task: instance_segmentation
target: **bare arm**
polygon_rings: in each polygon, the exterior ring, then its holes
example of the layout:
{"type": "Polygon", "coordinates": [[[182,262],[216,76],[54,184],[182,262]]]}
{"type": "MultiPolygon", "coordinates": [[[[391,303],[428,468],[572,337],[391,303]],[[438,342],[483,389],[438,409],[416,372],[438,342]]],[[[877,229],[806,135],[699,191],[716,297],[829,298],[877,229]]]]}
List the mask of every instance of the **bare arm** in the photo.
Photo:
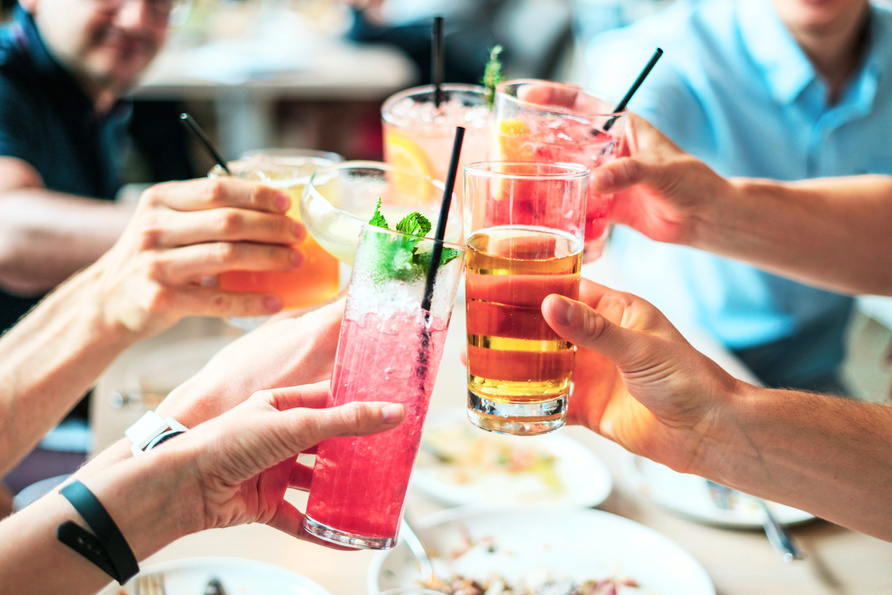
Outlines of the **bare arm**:
{"type": "Polygon", "coordinates": [[[570,407],[570,419],[621,444],[624,448],[667,465],[680,472],[697,474],[748,493],[809,511],[817,516],[892,542],[892,446],[892,408],[802,392],[762,389],[734,379],[716,364],[690,346],[661,313],[642,299],[584,281],[579,302],[556,296],[547,297],[542,307],[545,318],[558,334],[577,345],[577,365],[570,407]]]}
{"type": "MultiPolygon", "coordinates": [[[[261,522],[301,539],[321,543],[303,531],[303,515],[283,497],[288,486],[308,490],[311,471],[295,461],[296,455],[328,437],[362,435],[389,430],[403,421],[403,406],[384,403],[353,403],[340,407],[322,408],[328,399],[327,384],[257,393],[236,409],[195,428],[139,457],[132,457],[81,479],[108,511],[139,561],[184,535],[207,529],[261,522]]],[[[84,527],[84,522],[68,502],[56,490],[0,523],[0,540],[4,545],[4,554],[0,559],[0,592],[31,593],[95,593],[112,579],[86,559],[56,540],[56,527],[69,519],[84,527]]]]}
{"type": "Polygon", "coordinates": [[[618,192],[613,217],[616,222],[630,226],[654,240],[687,245],[751,263],[764,269],[837,291],[849,293],[892,295],[892,254],[888,224],[892,219],[892,178],[884,176],[864,176],[819,179],[792,183],[739,179],[726,180],[684,152],[643,119],[632,116],[627,129],[624,149],[628,156],[598,170],[593,183],[597,190],[618,192]]]}
{"type": "Polygon", "coordinates": [[[0,472],[7,470],[39,441],[79,399],[105,367],[122,351],[139,340],[165,330],[185,316],[266,316],[281,309],[281,299],[271,295],[226,292],[200,285],[200,278],[231,269],[294,270],[302,255],[290,246],[305,231],[284,214],[288,207],[288,198],[270,188],[236,180],[200,180],[159,185],[145,192],[135,215],[116,245],[91,266],[59,287],[0,339],[0,463],[0,472]]]}
{"type": "Polygon", "coordinates": [[[27,162],[11,157],[0,157],[0,287],[16,295],[33,296],[45,293],[79,270],[92,263],[111,247],[121,234],[134,210],[132,205],[58,193],[46,189],[39,174],[27,162]]]}

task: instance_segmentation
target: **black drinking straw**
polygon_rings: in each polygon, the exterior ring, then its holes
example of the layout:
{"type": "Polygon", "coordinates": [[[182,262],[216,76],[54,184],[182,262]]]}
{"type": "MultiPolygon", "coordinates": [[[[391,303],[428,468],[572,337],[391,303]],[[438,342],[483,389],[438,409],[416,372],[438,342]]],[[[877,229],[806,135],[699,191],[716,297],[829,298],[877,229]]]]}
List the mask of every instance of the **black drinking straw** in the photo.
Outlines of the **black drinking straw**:
{"type": "Polygon", "coordinates": [[[220,166],[225,170],[227,174],[232,175],[232,173],[226,164],[225,160],[192,116],[186,112],[180,114],[180,120],[189,129],[196,134],[201,143],[207,150],[215,161],[220,166]]]}
{"type": "MultiPolygon", "coordinates": [[[[614,107],[613,113],[618,113],[624,110],[628,103],[650,72],[663,53],[662,49],[658,47],[646,65],[620,102],[614,107]]],[[[603,127],[603,131],[608,131],[613,125],[617,119],[617,116],[613,116],[607,121],[603,127]]]]}
{"type": "Polygon", "coordinates": [[[422,315],[424,319],[421,335],[421,345],[416,370],[416,375],[423,389],[428,369],[428,361],[431,332],[429,325],[432,315],[430,311],[433,297],[434,282],[441,261],[446,224],[448,218],[465,128],[456,126],[453,149],[447,177],[431,254],[430,265],[427,272],[424,295],[421,303],[422,315]]]}
{"type": "Polygon", "coordinates": [[[421,307],[423,312],[429,312],[433,296],[433,287],[435,279],[442,257],[443,243],[448,216],[451,204],[451,200],[458,168],[460,154],[465,131],[465,127],[456,127],[453,148],[437,225],[431,257],[430,265],[427,273],[425,289],[421,307]]]}
{"type": "Polygon", "coordinates": [[[431,68],[434,87],[434,103],[436,108],[439,108],[442,102],[442,87],[444,74],[443,39],[443,17],[438,16],[433,19],[432,42],[432,59],[431,68]]]}

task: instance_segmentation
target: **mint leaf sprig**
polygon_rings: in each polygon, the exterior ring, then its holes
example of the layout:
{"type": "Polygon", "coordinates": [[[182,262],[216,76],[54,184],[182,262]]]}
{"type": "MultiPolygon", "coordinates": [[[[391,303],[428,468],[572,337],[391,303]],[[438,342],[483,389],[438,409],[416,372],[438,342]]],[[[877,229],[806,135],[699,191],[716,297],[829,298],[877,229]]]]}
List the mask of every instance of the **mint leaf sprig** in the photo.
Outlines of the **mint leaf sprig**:
{"type": "Polygon", "coordinates": [[[490,50],[490,56],[485,68],[482,83],[485,89],[484,94],[484,102],[491,111],[494,107],[495,91],[497,85],[504,80],[504,75],[502,71],[502,65],[498,57],[503,50],[502,45],[497,45],[490,50]]]}
{"type": "MultiPolygon", "coordinates": [[[[419,244],[432,227],[428,218],[416,211],[405,216],[396,226],[396,230],[406,235],[389,238],[379,237],[377,249],[377,262],[375,277],[380,280],[393,279],[404,281],[413,281],[424,277],[431,262],[432,254],[430,250],[422,251],[419,244]]],[[[391,229],[380,210],[383,200],[379,197],[377,201],[375,211],[368,224],[385,229],[391,229]]],[[[463,254],[459,250],[443,247],[440,267],[463,254]]]]}

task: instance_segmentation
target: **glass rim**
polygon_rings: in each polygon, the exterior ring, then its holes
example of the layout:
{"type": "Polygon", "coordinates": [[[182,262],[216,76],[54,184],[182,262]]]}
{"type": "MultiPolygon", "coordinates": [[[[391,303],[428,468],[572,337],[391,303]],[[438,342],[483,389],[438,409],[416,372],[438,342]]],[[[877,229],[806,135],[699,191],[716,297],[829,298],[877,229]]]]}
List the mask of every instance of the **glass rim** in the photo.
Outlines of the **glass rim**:
{"type": "Polygon", "coordinates": [[[524,180],[539,180],[562,179],[572,180],[577,179],[588,179],[591,173],[591,169],[584,165],[578,163],[566,162],[507,161],[494,161],[471,162],[463,167],[465,175],[494,178],[512,178],[524,180]],[[545,168],[552,168],[555,172],[523,173],[494,171],[493,166],[515,166],[545,168]]]}
{"type": "MultiPolygon", "coordinates": [[[[457,244],[443,240],[438,240],[434,237],[428,236],[418,236],[391,229],[386,229],[366,222],[362,224],[362,232],[363,236],[367,231],[373,231],[377,233],[385,234],[397,237],[416,239],[433,243],[439,243],[444,247],[451,248],[463,252],[468,248],[463,244],[457,244]]],[[[436,223],[431,221],[432,225],[431,231],[435,231],[436,227],[436,223]]]]}
{"type": "MultiPolygon", "coordinates": [[[[364,160],[348,160],[326,166],[315,171],[309,178],[304,189],[304,194],[311,194],[325,201],[335,211],[340,215],[348,217],[365,225],[369,224],[368,220],[338,207],[317,190],[316,185],[317,176],[329,175],[338,171],[351,169],[360,170],[377,170],[396,173],[402,175],[410,175],[427,181],[440,191],[441,196],[445,189],[445,183],[423,175],[411,170],[402,169],[383,162],[364,160]]],[[[457,200],[454,188],[453,191],[451,204],[455,204],[457,200]]],[[[433,230],[438,222],[431,221],[433,230]]],[[[436,240],[425,235],[425,239],[436,240]]]]}
{"type": "Polygon", "coordinates": [[[278,159],[287,160],[293,158],[298,159],[307,157],[328,160],[333,164],[345,161],[344,157],[336,152],[313,149],[280,147],[266,147],[245,151],[236,159],[231,162],[236,162],[258,156],[268,156],[273,159],[278,159]]]}
{"type": "MultiPolygon", "coordinates": [[[[382,119],[389,123],[394,123],[389,116],[391,107],[396,103],[411,96],[424,93],[432,93],[435,89],[435,85],[431,84],[427,84],[409,88],[396,92],[383,101],[380,111],[382,119]]],[[[485,86],[463,83],[447,83],[440,86],[441,90],[450,92],[452,91],[465,92],[469,94],[479,94],[482,100],[485,93],[485,86]]]]}
{"type": "Polygon", "coordinates": [[[579,115],[589,117],[622,117],[628,114],[628,108],[617,112],[612,111],[600,113],[593,113],[577,111],[570,108],[558,106],[545,106],[527,101],[505,92],[504,88],[511,86],[533,85],[532,84],[563,88],[571,88],[593,99],[613,105],[618,105],[619,101],[610,96],[574,83],[552,81],[537,79],[524,78],[504,81],[496,85],[495,96],[503,96],[515,103],[542,111],[563,114],[579,115]]]}
{"type": "MultiPolygon", "coordinates": [[[[264,171],[262,166],[251,166],[252,162],[262,156],[270,157],[269,164],[274,168],[279,168],[283,169],[300,167],[309,163],[319,165],[319,169],[343,162],[344,158],[336,153],[306,149],[279,149],[291,153],[279,155],[266,152],[262,149],[247,152],[235,159],[229,160],[225,163],[232,173],[232,177],[236,177],[240,174],[255,171],[264,171]]],[[[296,175],[292,178],[286,178],[282,180],[257,181],[264,184],[271,182],[290,182],[295,181],[308,182],[313,173],[296,175]]],[[[219,163],[215,163],[206,175],[213,178],[230,176],[219,163]]]]}

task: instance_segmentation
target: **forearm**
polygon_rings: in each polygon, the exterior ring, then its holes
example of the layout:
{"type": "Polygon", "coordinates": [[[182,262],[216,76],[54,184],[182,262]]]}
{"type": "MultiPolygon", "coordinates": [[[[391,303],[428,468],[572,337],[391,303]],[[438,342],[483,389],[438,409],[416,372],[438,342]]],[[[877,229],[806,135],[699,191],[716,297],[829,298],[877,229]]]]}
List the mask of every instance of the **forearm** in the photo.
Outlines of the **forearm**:
{"type": "Polygon", "coordinates": [[[102,304],[101,285],[94,279],[100,272],[94,267],[74,277],[51,294],[0,339],[0,426],[0,474],[6,471],[35,446],[46,432],[56,425],[87,391],[105,368],[124,350],[140,338],[125,328],[106,319],[102,304]]]}
{"type": "MultiPolygon", "coordinates": [[[[166,545],[195,530],[194,523],[188,517],[195,512],[183,503],[192,484],[187,463],[178,456],[168,456],[161,448],[142,457],[134,458],[82,480],[100,501],[118,526],[138,560],[143,560],[166,545]]],[[[4,554],[0,559],[0,592],[33,593],[94,593],[111,581],[110,577],[82,556],[57,540],[56,529],[63,521],[72,520],[83,527],[88,527],[68,501],[55,491],[0,523],[0,542],[5,543],[4,554]]]]}
{"type": "Polygon", "coordinates": [[[18,295],[39,295],[51,289],[79,270],[92,263],[111,247],[120,235],[133,213],[134,205],[55,193],[42,188],[25,188],[0,193],[0,287],[18,295]]]}
{"type": "Polygon", "coordinates": [[[699,473],[745,492],[802,509],[828,520],[883,539],[892,541],[892,451],[892,408],[802,392],[764,389],[746,385],[741,396],[728,406],[704,452],[705,466],[699,473]]]}
{"type": "Polygon", "coordinates": [[[892,178],[881,176],[859,176],[848,178],[823,179],[797,183],[785,183],[741,179],[733,180],[728,195],[709,203],[691,241],[691,246],[746,261],[770,271],[840,292],[868,294],[892,295],[892,252],[889,248],[889,223],[892,219],[892,178]]]}

